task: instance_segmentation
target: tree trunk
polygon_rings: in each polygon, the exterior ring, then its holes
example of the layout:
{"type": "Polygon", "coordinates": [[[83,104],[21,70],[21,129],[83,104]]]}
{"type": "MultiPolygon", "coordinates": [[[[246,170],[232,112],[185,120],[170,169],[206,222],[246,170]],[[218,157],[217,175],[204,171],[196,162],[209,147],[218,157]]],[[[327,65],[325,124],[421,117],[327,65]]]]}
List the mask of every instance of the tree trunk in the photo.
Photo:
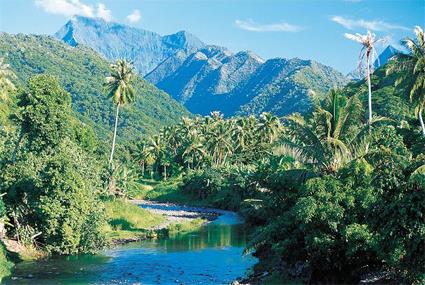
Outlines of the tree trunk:
{"type": "Polygon", "coordinates": [[[418,116],[420,123],[423,135],[425,138],[425,127],[422,115],[422,111],[420,110],[419,109],[418,116]]]}
{"type": "Polygon", "coordinates": [[[368,92],[368,96],[369,114],[369,121],[368,119],[369,126],[372,122],[372,97],[371,84],[370,73],[369,58],[369,54],[367,57],[367,76],[368,92]]]}
{"type": "Polygon", "coordinates": [[[164,166],[164,179],[166,182],[167,178],[167,169],[165,164],[164,166]]]}
{"type": "Polygon", "coordinates": [[[113,156],[115,148],[116,136],[117,132],[118,122],[119,112],[120,102],[118,102],[116,110],[116,114],[114,130],[112,146],[111,153],[109,161],[110,166],[112,164],[113,156]]]}
{"type": "Polygon", "coordinates": [[[145,163],[143,160],[141,164],[142,172],[142,177],[144,177],[145,167],[145,163]]]}

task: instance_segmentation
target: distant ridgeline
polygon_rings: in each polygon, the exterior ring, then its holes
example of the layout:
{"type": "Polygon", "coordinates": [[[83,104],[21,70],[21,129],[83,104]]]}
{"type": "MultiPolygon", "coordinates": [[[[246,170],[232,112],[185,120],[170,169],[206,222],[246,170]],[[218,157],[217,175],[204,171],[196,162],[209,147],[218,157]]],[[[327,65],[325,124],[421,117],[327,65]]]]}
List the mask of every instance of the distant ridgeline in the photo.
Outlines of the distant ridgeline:
{"type": "MultiPolygon", "coordinates": [[[[58,77],[62,85],[72,96],[72,106],[78,117],[84,122],[93,126],[99,135],[104,138],[111,135],[114,118],[114,107],[112,101],[108,98],[103,86],[104,79],[109,73],[109,62],[100,56],[93,50],[83,46],[71,47],[51,36],[17,35],[12,35],[5,33],[0,33],[0,57],[3,57],[17,76],[18,85],[25,86],[32,75],[43,73],[48,73],[58,77]]],[[[167,94],[159,90],[153,85],[138,77],[134,85],[137,95],[136,103],[124,107],[125,109],[121,114],[119,124],[120,124],[119,137],[126,140],[137,138],[144,134],[149,135],[157,132],[162,126],[174,123],[179,120],[181,116],[190,114],[186,109],[167,94]]]]}
{"type": "MultiPolygon", "coordinates": [[[[383,66],[390,60],[399,53],[401,53],[402,52],[391,45],[388,45],[383,51],[383,52],[379,54],[378,58],[374,61],[374,65],[373,65],[375,70],[383,66]]],[[[360,73],[361,72],[357,69],[356,69],[347,74],[347,77],[354,80],[360,80],[364,78],[364,75],[360,73]]]]}
{"type": "Polygon", "coordinates": [[[175,34],[164,36],[148,31],[114,23],[108,23],[103,20],[81,17],[74,17],[54,35],[72,46],[80,44],[89,46],[110,60],[125,58],[133,60],[138,71],[148,80],[186,106],[191,112],[205,115],[217,109],[228,116],[236,114],[258,114],[268,111],[280,116],[295,112],[304,113],[310,111],[314,97],[322,98],[330,88],[343,86],[349,81],[346,77],[332,68],[310,60],[276,58],[265,61],[251,52],[240,52],[235,54],[222,47],[207,45],[189,33],[182,31],[175,34]]]}

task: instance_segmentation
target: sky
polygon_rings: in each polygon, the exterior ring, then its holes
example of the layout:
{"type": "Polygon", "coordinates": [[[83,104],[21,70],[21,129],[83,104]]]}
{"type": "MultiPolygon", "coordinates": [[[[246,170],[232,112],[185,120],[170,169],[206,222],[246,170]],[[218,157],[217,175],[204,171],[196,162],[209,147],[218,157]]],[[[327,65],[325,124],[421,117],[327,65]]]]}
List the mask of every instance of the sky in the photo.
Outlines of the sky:
{"type": "Polygon", "coordinates": [[[413,37],[413,29],[415,25],[425,26],[425,0],[419,0],[203,0],[0,0],[0,31],[11,33],[53,34],[75,14],[91,17],[99,17],[103,19],[153,31],[163,35],[185,30],[195,35],[206,43],[224,46],[235,52],[243,50],[250,50],[265,59],[277,57],[312,59],[331,66],[344,73],[348,73],[356,68],[360,48],[359,44],[346,38],[345,33],[359,33],[364,34],[369,30],[386,41],[377,46],[378,53],[389,44],[399,47],[400,40],[406,36],[413,37]]]}

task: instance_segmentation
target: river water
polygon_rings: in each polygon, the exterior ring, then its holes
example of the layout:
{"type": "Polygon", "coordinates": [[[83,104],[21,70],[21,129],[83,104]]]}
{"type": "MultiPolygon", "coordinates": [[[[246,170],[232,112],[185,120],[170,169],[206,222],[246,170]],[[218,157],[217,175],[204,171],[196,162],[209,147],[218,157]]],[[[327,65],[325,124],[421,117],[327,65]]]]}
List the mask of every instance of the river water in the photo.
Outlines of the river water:
{"type": "Polygon", "coordinates": [[[17,264],[11,277],[4,281],[5,284],[158,284],[227,284],[238,277],[244,276],[249,269],[258,261],[250,255],[243,255],[243,250],[246,243],[246,233],[243,222],[234,212],[224,212],[216,220],[201,227],[199,231],[178,234],[169,238],[160,240],[148,240],[129,244],[105,251],[97,255],[87,255],[52,258],[44,261],[30,262],[24,262],[17,264]]]}

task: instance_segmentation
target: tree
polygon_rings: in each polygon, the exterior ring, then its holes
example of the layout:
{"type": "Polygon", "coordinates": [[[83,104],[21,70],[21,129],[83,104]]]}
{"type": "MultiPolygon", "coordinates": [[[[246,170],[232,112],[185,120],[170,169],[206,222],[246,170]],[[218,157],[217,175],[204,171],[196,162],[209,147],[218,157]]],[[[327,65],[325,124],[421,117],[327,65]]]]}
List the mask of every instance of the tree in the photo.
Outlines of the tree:
{"type": "Polygon", "coordinates": [[[71,96],[59,84],[57,78],[47,75],[39,75],[32,78],[29,83],[29,90],[19,95],[17,118],[24,138],[16,160],[11,163],[8,161],[0,166],[0,191],[7,194],[4,199],[8,208],[8,217],[13,224],[10,233],[22,243],[42,243],[45,249],[51,252],[63,254],[69,254],[93,251],[103,244],[103,235],[100,229],[104,222],[102,202],[98,198],[96,191],[100,185],[98,168],[93,157],[83,149],[84,145],[72,130],[76,119],[72,117],[71,96]]]}
{"type": "Polygon", "coordinates": [[[416,41],[410,38],[407,38],[401,42],[410,52],[410,54],[399,54],[394,63],[387,70],[387,74],[393,74],[397,72],[398,78],[395,83],[396,87],[402,83],[406,83],[410,101],[415,105],[415,114],[418,119],[419,120],[423,135],[425,138],[425,126],[422,114],[425,109],[425,37],[423,29],[416,25],[415,31],[416,37],[416,41]]]}
{"type": "Polygon", "coordinates": [[[134,67],[133,67],[132,63],[125,60],[119,59],[116,63],[111,65],[111,72],[110,76],[106,77],[106,86],[109,91],[109,96],[113,101],[116,106],[116,112],[114,129],[112,145],[110,158],[109,160],[109,164],[112,165],[113,158],[115,147],[116,137],[118,124],[119,112],[120,106],[129,103],[133,102],[135,98],[135,94],[134,90],[132,86],[132,80],[135,75],[134,67]]]}
{"type": "MultiPolygon", "coordinates": [[[[328,95],[327,101],[320,105],[316,106],[316,109],[311,120],[307,120],[297,114],[291,115],[286,118],[286,128],[289,139],[284,139],[283,143],[293,155],[305,163],[311,165],[316,169],[328,173],[334,173],[341,167],[358,157],[362,155],[367,151],[366,136],[367,135],[363,128],[358,129],[360,103],[356,95],[347,99],[338,91],[333,90],[328,95]]],[[[375,118],[369,126],[375,123],[385,121],[381,118],[375,118]]]]}
{"type": "Polygon", "coordinates": [[[281,126],[280,122],[278,117],[274,116],[270,113],[266,112],[267,113],[262,113],[260,116],[260,120],[258,126],[258,130],[259,130],[261,134],[268,142],[268,143],[272,143],[274,141],[281,126]]]}
{"type": "Polygon", "coordinates": [[[29,81],[29,90],[23,93],[18,96],[18,103],[19,111],[17,117],[21,127],[21,132],[20,141],[24,135],[28,142],[27,147],[32,151],[38,151],[47,148],[52,148],[61,142],[63,137],[70,135],[71,128],[70,123],[71,101],[71,96],[60,85],[56,77],[48,75],[39,75],[32,77],[29,81]]]}
{"type": "Polygon", "coordinates": [[[345,33],[345,37],[351,40],[353,40],[361,44],[362,46],[359,57],[359,71],[361,72],[364,67],[366,70],[366,75],[368,87],[368,97],[369,115],[369,119],[368,121],[370,125],[372,122],[372,98],[371,81],[370,76],[373,71],[374,61],[376,54],[375,48],[375,44],[382,40],[376,38],[376,35],[368,31],[366,35],[362,35],[357,33],[356,35],[345,33]]]}

